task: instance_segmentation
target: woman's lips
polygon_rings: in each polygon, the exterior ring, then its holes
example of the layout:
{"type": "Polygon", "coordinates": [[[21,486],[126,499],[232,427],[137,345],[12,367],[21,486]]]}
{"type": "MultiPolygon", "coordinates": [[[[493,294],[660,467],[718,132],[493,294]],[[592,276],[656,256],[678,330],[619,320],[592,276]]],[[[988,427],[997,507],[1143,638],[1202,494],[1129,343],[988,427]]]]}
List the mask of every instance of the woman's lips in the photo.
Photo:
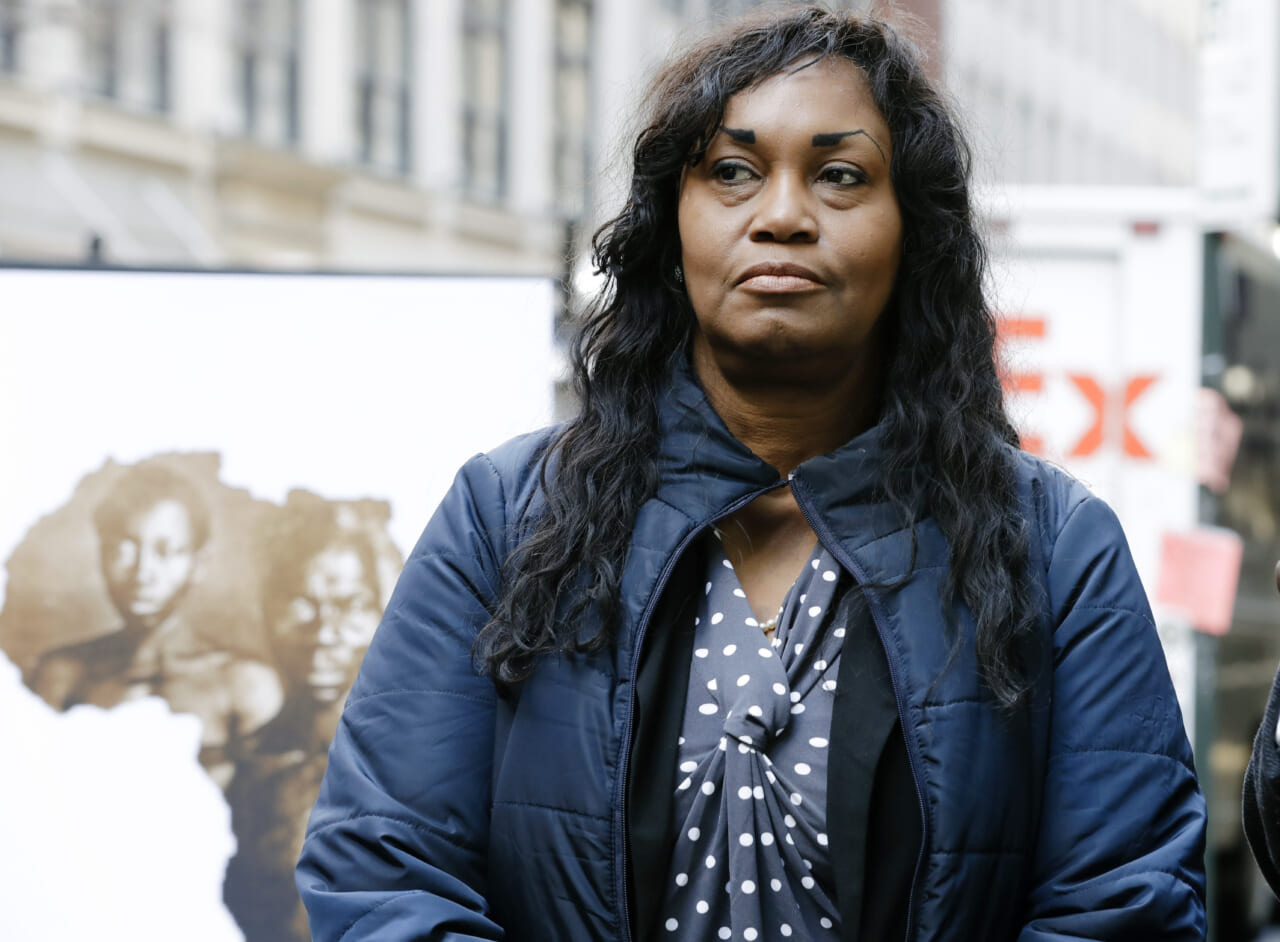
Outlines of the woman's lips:
{"type": "Polygon", "coordinates": [[[816,273],[802,266],[791,263],[774,263],[760,263],[749,268],[739,277],[738,286],[746,290],[762,293],[795,293],[811,291],[821,288],[822,284],[816,273]]]}
{"type": "Polygon", "coordinates": [[[761,293],[791,293],[811,291],[821,287],[820,283],[808,278],[792,275],[758,275],[747,279],[738,286],[744,289],[761,293]]]}

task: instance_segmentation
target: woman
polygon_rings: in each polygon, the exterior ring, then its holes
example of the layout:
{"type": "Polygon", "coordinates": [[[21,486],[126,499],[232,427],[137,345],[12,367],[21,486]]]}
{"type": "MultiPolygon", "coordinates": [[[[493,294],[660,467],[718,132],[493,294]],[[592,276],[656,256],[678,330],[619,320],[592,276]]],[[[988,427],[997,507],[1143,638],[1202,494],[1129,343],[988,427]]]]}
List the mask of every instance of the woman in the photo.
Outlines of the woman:
{"type": "Polygon", "coordinates": [[[881,22],[795,7],[711,38],[671,63],[656,81],[625,208],[596,238],[597,259],[611,286],[587,317],[573,355],[582,411],[561,429],[519,439],[467,464],[413,553],[347,705],[297,875],[316,939],[1050,939],[1202,938],[1204,812],[1178,710],[1142,591],[1114,515],[1067,476],[1017,451],[993,363],[994,323],[982,293],[983,255],[968,204],[966,150],[910,48],[881,22]]]}

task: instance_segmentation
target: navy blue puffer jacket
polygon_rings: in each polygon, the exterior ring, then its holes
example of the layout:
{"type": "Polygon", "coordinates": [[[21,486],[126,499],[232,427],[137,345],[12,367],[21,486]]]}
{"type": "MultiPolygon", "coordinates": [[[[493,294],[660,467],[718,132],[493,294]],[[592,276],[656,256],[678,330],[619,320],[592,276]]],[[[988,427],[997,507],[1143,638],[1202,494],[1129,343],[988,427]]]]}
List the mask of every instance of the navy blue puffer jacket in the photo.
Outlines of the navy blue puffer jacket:
{"type": "MultiPolygon", "coordinates": [[[[776,472],[730,436],[691,377],[680,375],[662,402],[661,488],[640,510],[622,583],[624,618],[616,646],[578,660],[547,658],[515,698],[502,699],[473,666],[470,647],[497,597],[500,567],[537,497],[537,435],[522,437],[466,464],[412,553],[346,706],[298,868],[298,881],[316,940],[630,940],[635,915],[628,913],[627,768],[634,740],[636,663],[655,609],[681,554],[709,524],[779,483],[776,472]]],[[[1000,712],[977,680],[969,613],[957,618],[966,643],[951,665],[939,602],[948,545],[932,520],[918,522],[915,568],[910,531],[878,490],[880,451],[875,430],[797,468],[789,484],[820,540],[863,587],[886,655],[920,805],[922,838],[907,920],[910,940],[1202,939],[1205,806],[1152,618],[1118,522],[1109,508],[1066,474],[1020,452],[1015,459],[1033,536],[1031,562],[1047,591],[1033,703],[1014,719],[1000,712]]]]}

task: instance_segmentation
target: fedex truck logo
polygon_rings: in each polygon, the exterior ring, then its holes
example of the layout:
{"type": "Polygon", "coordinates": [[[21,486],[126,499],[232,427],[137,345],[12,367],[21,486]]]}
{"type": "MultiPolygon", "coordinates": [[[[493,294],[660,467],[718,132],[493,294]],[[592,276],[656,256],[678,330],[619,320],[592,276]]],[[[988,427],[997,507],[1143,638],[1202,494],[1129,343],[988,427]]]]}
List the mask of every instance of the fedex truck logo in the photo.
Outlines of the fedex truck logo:
{"type": "MultiPolygon", "coordinates": [[[[1129,459],[1152,460],[1155,455],[1137,432],[1133,415],[1135,405],[1160,379],[1159,374],[1145,373],[1126,376],[1117,383],[1088,372],[1067,370],[1061,375],[1088,408],[1089,419],[1086,427],[1067,442],[1061,456],[1072,459],[1092,457],[1113,442],[1129,459]]],[[[1002,363],[1006,345],[1015,342],[1027,353],[1027,347],[1047,342],[1050,322],[1045,316],[1032,314],[1011,314],[998,320],[998,349],[1002,363]]],[[[1037,397],[1045,392],[1046,372],[1044,367],[1019,368],[1015,366],[1002,371],[1001,380],[1006,396],[1019,398],[1025,403],[1027,397],[1037,397]]],[[[1025,411],[1033,417],[1021,431],[1023,448],[1034,454],[1048,456],[1049,450],[1041,423],[1048,418],[1033,406],[1025,411]]],[[[1030,354],[1025,359],[1035,362],[1043,359],[1030,354]]]]}

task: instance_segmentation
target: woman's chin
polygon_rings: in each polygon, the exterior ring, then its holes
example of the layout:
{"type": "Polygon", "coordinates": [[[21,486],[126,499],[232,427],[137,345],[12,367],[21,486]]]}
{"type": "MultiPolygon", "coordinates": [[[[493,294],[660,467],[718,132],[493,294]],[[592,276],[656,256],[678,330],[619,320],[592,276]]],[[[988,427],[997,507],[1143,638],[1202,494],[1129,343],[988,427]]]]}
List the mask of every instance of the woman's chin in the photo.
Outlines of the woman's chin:
{"type": "Polygon", "coordinates": [[[716,347],[711,352],[717,372],[734,385],[748,387],[756,385],[787,386],[810,388],[837,384],[847,379],[851,366],[858,358],[853,354],[841,355],[834,353],[829,342],[817,340],[798,332],[784,334],[778,333],[737,339],[734,343],[716,347]]]}

